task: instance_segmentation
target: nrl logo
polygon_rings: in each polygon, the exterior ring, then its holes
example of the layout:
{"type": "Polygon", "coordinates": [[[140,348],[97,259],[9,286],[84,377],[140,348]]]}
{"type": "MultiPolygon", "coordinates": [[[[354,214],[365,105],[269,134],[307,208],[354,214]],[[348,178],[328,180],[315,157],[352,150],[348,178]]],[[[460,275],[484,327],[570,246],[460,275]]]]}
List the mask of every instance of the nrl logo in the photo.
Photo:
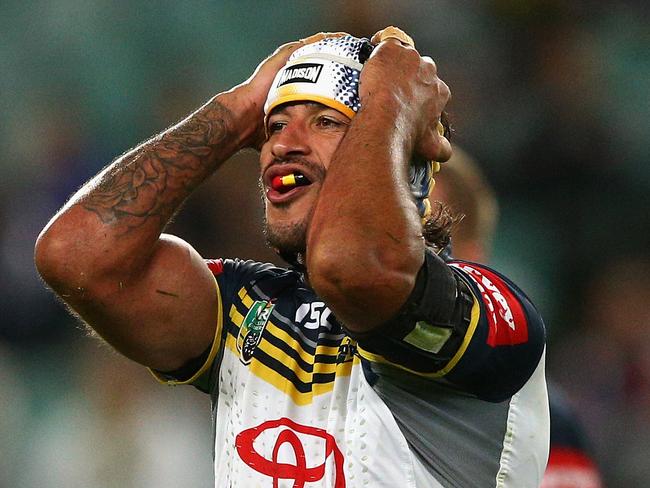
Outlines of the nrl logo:
{"type": "Polygon", "coordinates": [[[244,318],[238,334],[236,346],[242,362],[247,365],[251,362],[255,350],[260,343],[263,331],[267,324],[274,306],[271,302],[263,301],[255,301],[244,318]]]}
{"type": "Polygon", "coordinates": [[[302,63],[300,64],[296,64],[286,69],[281,75],[277,85],[279,87],[286,84],[298,82],[309,83],[315,83],[317,82],[323,67],[323,64],[311,63],[302,63]]]}

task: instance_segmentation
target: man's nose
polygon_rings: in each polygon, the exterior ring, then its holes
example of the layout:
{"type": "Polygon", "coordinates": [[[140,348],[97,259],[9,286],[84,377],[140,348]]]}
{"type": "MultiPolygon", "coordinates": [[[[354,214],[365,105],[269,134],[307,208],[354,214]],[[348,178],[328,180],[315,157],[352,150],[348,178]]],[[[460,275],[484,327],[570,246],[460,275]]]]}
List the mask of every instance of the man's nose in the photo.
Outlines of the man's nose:
{"type": "Polygon", "coordinates": [[[310,153],[309,139],[306,127],[302,124],[297,122],[289,122],[284,126],[282,130],[273,137],[271,150],[275,158],[283,158],[300,155],[305,155],[310,153]]]}

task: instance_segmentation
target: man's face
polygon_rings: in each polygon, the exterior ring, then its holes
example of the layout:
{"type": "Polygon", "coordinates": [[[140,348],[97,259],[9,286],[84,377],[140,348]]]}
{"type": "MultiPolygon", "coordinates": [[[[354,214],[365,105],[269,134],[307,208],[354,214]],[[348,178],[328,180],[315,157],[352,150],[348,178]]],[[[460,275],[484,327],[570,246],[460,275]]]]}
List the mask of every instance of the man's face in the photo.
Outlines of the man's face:
{"type": "Polygon", "coordinates": [[[266,222],[265,233],[270,245],[284,253],[301,253],[305,251],[307,230],[318,196],[319,192],[333,156],[349,125],[350,119],[336,110],[314,102],[302,102],[283,105],[273,110],[268,118],[267,125],[269,138],[262,147],[260,156],[261,172],[261,184],[265,205],[266,222]],[[276,177],[290,174],[305,176],[307,184],[303,186],[283,187],[279,189],[272,189],[272,181],[276,177]]]}

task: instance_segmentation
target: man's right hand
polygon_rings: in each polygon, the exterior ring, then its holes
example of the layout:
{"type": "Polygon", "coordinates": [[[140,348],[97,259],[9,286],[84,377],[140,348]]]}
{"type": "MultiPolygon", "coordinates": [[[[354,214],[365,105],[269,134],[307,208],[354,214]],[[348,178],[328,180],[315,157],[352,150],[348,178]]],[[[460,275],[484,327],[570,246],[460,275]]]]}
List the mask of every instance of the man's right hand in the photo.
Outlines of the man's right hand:
{"type": "MultiPolygon", "coordinates": [[[[266,138],[264,123],[264,106],[267,96],[277,72],[284,66],[292,53],[301,47],[330,37],[341,37],[347,34],[343,32],[321,32],[297,41],[289,42],[277,48],[275,52],[258,65],[253,74],[245,81],[228,92],[235,97],[235,100],[247,115],[246,123],[252,127],[252,134],[244,143],[245,147],[260,148],[266,138]]],[[[234,107],[230,106],[231,110],[236,111],[234,107]]],[[[249,129],[244,132],[249,133],[249,129]]]]}
{"type": "Polygon", "coordinates": [[[447,85],[438,77],[436,65],[430,57],[420,55],[412,43],[410,37],[398,29],[392,28],[401,35],[380,36],[386,29],[375,34],[371,41],[377,45],[362,71],[360,82],[360,97],[362,107],[372,101],[380,103],[384,107],[393,107],[397,110],[396,119],[399,129],[412,140],[413,151],[424,159],[443,162],[451,156],[451,143],[437,130],[441,115],[450,97],[450,91],[447,85]]]}

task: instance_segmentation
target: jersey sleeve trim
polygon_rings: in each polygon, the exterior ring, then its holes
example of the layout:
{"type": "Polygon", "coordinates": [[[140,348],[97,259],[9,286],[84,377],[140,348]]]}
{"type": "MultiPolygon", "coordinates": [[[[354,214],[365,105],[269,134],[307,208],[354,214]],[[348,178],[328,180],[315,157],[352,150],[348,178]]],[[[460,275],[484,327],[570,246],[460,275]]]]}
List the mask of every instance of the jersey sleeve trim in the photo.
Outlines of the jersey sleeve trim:
{"type": "Polygon", "coordinates": [[[473,303],[470,318],[470,324],[458,350],[454,356],[450,360],[437,374],[439,376],[443,376],[449,373],[456,365],[464,355],[475,333],[480,317],[480,307],[477,299],[472,292],[473,303]]]}
{"type": "Polygon", "coordinates": [[[439,378],[448,374],[456,365],[464,355],[473,337],[480,319],[480,307],[477,299],[472,292],[473,303],[471,313],[471,319],[464,337],[458,349],[452,358],[446,363],[444,367],[432,372],[419,371],[410,368],[402,364],[388,360],[382,355],[370,352],[366,350],[360,345],[358,345],[358,351],[361,357],[372,362],[386,364],[425,378],[439,378]]]}
{"type": "Polygon", "coordinates": [[[178,380],[150,368],[147,368],[159,383],[171,386],[193,384],[208,372],[220,349],[223,325],[223,308],[221,294],[217,279],[213,276],[218,305],[217,316],[217,321],[216,328],[210,351],[206,360],[196,373],[186,380],[178,380]]]}

